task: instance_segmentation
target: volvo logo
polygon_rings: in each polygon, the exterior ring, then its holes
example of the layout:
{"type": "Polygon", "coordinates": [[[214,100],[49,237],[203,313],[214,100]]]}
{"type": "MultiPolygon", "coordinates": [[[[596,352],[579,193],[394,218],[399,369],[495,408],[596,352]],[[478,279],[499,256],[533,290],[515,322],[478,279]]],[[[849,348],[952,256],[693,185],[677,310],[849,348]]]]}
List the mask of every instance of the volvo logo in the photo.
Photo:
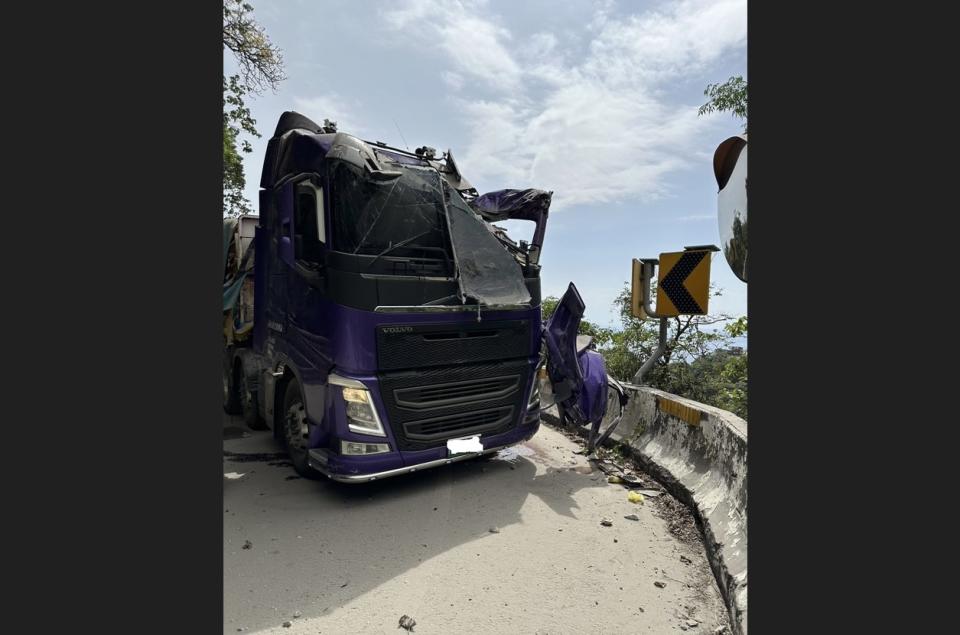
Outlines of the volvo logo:
{"type": "Polygon", "coordinates": [[[414,331],[413,327],[409,326],[393,326],[391,327],[383,327],[383,332],[392,334],[401,333],[409,333],[414,331]]]}

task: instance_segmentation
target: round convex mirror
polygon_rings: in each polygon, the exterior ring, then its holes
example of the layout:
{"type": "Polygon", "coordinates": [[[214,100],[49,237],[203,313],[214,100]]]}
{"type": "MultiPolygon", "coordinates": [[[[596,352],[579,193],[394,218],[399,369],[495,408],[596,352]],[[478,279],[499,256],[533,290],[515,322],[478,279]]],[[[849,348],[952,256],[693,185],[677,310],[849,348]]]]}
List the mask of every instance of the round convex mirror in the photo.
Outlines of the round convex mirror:
{"type": "Polygon", "coordinates": [[[728,263],[735,275],[743,282],[747,282],[747,144],[745,138],[735,137],[726,141],[719,147],[715,156],[715,171],[720,188],[718,196],[718,216],[721,247],[728,263]]]}

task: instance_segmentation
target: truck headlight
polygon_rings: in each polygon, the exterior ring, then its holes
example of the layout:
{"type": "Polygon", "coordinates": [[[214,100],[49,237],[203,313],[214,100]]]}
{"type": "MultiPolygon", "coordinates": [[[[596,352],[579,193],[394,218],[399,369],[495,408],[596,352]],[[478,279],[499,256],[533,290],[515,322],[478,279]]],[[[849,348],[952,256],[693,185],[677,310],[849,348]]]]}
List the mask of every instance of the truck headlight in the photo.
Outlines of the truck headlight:
{"type": "Polygon", "coordinates": [[[368,434],[380,436],[386,436],[370,396],[369,391],[363,388],[349,387],[344,386],[342,390],[343,397],[346,404],[346,414],[348,421],[348,427],[351,431],[363,434],[368,434]]]}
{"type": "Polygon", "coordinates": [[[341,440],[341,454],[350,456],[376,454],[381,453],[385,453],[390,451],[389,445],[385,443],[372,443],[356,442],[341,440]]]}

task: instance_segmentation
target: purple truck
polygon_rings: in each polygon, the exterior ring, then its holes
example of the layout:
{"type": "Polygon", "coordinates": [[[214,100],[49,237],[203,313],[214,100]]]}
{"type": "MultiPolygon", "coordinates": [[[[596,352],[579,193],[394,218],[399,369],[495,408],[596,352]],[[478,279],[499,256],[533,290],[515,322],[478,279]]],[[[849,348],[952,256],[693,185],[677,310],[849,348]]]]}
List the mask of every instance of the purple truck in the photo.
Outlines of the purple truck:
{"type": "Polygon", "coordinates": [[[607,381],[582,385],[593,354],[593,376],[602,371],[602,359],[575,342],[583,304],[571,283],[551,330],[541,323],[539,260],[552,193],[540,190],[504,190],[480,196],[460,173],[449,151],[438,158],[431,147],[408,152],[339,132],[329,120],[319,125],[296,112],[283,113],[267,149],[260,184],[259,216],[224,221],[224,408],[242,416],[253,429],[269,429],[286,448],[296,472],[355,484],[490,454],[533,437],[540,425],[539,371],[550,352],[549,376],[570,418],[582,424],[599,418],[606,403],[607,381]],[[494,223],[511,219],[535,223],[531,242],[515,242],[494,223]]]}

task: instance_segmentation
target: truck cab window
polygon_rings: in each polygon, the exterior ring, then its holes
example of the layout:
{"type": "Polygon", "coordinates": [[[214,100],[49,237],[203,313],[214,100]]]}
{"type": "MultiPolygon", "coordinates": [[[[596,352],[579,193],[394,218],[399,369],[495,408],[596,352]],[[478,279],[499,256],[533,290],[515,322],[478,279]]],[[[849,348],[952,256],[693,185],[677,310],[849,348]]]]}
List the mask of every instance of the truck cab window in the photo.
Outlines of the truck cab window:
{"type": "Polygon", "coordinates": [[[325,230],[323,196],[323,188],[309,181],[297,184],[296,189],[294,216],[294,243],[295,259],[316,263],[322,261],[322,244],[326,242],[325,230]]]}

